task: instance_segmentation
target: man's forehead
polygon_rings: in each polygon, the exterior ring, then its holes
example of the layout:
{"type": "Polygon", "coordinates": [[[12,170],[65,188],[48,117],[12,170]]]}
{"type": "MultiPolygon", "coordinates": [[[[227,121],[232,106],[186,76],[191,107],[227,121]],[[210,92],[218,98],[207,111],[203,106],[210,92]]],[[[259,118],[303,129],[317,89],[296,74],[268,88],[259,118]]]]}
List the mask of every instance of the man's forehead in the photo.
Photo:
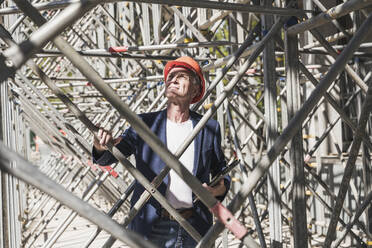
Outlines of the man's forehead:
{"type": "Polygon", "coordinates": [[[172,68],[169,72],[169,74],[172,74],[177,72],[181,72],[192,73],[189,69],[182,67],[176,67],[172,68]]]}

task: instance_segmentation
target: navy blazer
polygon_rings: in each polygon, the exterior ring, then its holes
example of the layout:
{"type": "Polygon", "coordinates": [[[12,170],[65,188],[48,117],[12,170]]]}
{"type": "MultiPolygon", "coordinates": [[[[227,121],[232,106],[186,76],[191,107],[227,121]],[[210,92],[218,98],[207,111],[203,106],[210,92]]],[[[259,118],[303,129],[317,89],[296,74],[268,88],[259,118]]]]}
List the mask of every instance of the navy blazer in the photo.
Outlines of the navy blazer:
{"type": "MultiPolygon", "coordinates": [[[[208,183],[211,175],[213,177],[226,167],[224,155],[221,149],[221,140],[220,127],[217,121],[213,120],[209,120],[205,126],[198,134],[194,141],[195,150],[193,175],[199,179],[201,183],[208,183]]],[[[129,156],[134,154],[136,161],[136,168],[151,182],[156,175],[164,168],[165,164],[160,158],[139,136],[134,129],[130,127],[121,135],[122,139],[116,146],[124,155],[129,156]]],[[[161,205],[152,197],[139,212],[130,224],[129,228],[147,237],[151,230],[152,224],[159,216],[161,205]]],[[[166,145],[166,123],[167,117],[166,110],[142,114],[138,115],[160,139],[166,145]]],[[[201,235],[205,234],[212,224],[213,219],[212,215],[205,205],[198,201],[194,205],[195,215],[188,220],[201,235]]],[[[108,165],[118,161],[107,150],[99,157],[93,148],[93,161],[98,164],[103,165],[108,165]]],[[[135,204],[145,190],[140,183],[136,182],[131,202],[131,207],[135,204]]],[[[194,127],[200,120],[202,116],[194,112],[190,111],[190,117],[194,127]]],[[[161,194],[165,195],[168,176],[166,176],[158,189],[161,194]]],[[[226,193],[229,189],[230,185],[230,177],[226,176],[225,179],[226,193]]],[[[217,198],[222,201],[226,194],[217,198]]]]}

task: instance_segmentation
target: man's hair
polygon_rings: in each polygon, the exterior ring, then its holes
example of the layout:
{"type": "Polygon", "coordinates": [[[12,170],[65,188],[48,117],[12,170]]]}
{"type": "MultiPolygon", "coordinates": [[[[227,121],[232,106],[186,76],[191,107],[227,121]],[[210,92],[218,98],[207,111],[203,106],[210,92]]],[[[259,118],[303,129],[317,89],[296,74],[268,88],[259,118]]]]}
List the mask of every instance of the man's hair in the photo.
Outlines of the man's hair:
{"type": "Polygon", "coordinates": [[[187,70],[191,73],[189,74],[192,75],[192,83],[200,86],[201,88],[201,82],[199,77],[194,71],[190,70],[187,70]]]}
{"type": "Polygon", "coordinates": [[[190,70],[187,71],[189,71],[191,76],[190,78],[191,82],[193,85],[197,85],[199,87],[198,92],[199,90],[199,94],[200,94],[202,87],[200,79],[198,75],[194,72],[190,70]]]}

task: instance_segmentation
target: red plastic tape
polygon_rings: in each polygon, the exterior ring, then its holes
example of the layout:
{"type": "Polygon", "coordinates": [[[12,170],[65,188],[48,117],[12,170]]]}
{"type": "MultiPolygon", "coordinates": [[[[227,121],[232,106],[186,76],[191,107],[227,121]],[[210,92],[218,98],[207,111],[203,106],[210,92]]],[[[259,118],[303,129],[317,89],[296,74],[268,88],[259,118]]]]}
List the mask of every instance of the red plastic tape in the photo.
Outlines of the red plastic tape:
{"type": "Polygon", "coordinates": [[[225,228],[227,228],[233,233],[236,238],[241,239],[246,235],[248,231],[247,230],[233,215],[228,209],[219,202],[216,202],[218,203],[209,210],[227,227],[225,228]]]}
{"type": "Polygon", "coordinates": [[[113,53],[126,52],[128,51],[128,47],[126,46],[122,46],[124,47],[109,47],[109,52],[113,53]]]}

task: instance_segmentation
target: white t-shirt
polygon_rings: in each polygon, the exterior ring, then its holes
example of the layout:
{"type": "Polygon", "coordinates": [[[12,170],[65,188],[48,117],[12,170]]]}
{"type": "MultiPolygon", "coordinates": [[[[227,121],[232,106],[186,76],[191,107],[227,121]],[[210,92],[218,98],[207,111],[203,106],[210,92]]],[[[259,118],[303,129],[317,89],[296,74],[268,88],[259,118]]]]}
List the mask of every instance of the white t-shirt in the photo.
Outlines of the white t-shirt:
{"type": "MultiPolygon", "coordinates": [[[[177,209],[184,208],[189,208],[193,206],[192,199],[192,191],[190,187],[172,170],[170,170],[169,177],[169,181],[166,192],[166,197],[169,202],[173,207],[177,209]]],[[[174,154],[180,146],[184,141],[187,136],[191,133],[193,128],[192,121],[190,120],[180,123],[176,123],[171,121],[167,118],[166,126],[167,148],[174,154]]],[[[192,173],[194,166],[194,140],[186,150],[180,158],[180,162],[192,173]]]]}

